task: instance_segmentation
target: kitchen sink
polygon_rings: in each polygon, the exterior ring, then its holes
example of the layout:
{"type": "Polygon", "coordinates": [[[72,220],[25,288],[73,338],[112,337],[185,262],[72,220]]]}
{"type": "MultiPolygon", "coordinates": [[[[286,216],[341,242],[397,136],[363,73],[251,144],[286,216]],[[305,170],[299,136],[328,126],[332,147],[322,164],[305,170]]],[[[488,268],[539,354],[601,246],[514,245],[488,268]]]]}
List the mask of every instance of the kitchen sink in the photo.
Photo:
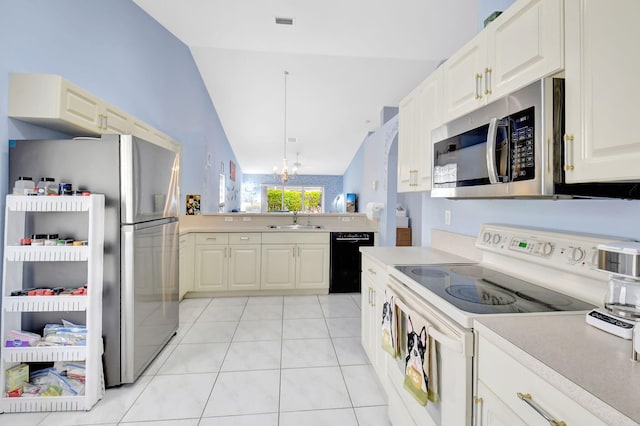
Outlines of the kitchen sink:
{"type": "Polygon", "coordinates": [[[309,225],[293,224],[290,224],[286,225],[268,225],[268,228],[273,229],[298,229],[303,230],[316,229],[320,229],[323,227],[320,225],[309,225]]]}

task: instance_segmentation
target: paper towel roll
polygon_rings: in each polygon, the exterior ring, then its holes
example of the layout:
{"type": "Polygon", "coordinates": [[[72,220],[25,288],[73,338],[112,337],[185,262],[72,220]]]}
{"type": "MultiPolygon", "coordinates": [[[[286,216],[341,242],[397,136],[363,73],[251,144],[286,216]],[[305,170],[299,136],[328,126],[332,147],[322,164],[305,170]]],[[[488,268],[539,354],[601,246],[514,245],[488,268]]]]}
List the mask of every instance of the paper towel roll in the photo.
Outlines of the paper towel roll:
{"type": "Polygon", "coordinates": [[[384,207],[384,203],[379,203],[369,202],[366,206],[366,215],[369,220],[371,220],[378,217],[379,215],[380,209],[381,211],[384,207]]]}

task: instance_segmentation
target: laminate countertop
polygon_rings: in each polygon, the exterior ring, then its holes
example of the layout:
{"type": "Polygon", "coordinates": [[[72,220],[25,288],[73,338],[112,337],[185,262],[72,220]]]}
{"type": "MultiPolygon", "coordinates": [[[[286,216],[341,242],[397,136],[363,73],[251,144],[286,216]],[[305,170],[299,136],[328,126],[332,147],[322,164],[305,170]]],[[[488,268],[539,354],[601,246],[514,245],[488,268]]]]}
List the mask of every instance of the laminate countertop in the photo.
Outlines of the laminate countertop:
{"type": "Polygon", "coordinates": [[[640,421],[640,363],[631,360],[631,341],[623,339],[586,324],[584,314],[563,315],[533,315],[511,316],[507,319],[498,317],[475,319],[475,330],[525,366],[567,395],[608,424],[619,426],[624,425],[638,425],[640,421]]]}

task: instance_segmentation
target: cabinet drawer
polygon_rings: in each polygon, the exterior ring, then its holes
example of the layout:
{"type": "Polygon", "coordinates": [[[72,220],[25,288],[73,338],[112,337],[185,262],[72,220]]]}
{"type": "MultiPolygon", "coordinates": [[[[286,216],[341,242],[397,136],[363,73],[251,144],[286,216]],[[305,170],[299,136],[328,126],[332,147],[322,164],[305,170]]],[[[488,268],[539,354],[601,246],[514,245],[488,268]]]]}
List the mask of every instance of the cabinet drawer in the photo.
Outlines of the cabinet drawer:
{"type": "Polygon", "coordinates": [[[369,279],[373,281],[376,285],[380,286],[384,286],[386,282],[387,275],[386,268],[375,261],[368,257],[363,255],[362,258],[362,277],[365,279],[369,279]]]}
{"type": "Polygon", "coordinates": [[[275,232],[271,233],[262,233],[262,244],[329,244],[329,233],[327,232],[306,233],[296,232],[275,232]]]}
{"type": "Polygon", "coordinates": [[[216,244],[227,245],[229,241],[229,234],[225,233],[197,233],[195,240],[196,244],[216,244]]]}
{"type": "Polygon", "coordinates": [[[530,395],[532,401],[547,412],[557,421],[563,421],[570,425],[606,425],[604,423],[570,398],[481,336],[480,335],[478,354],[478,379],[488,387],[503,402],[528,424],[536,425],[548,424],[534,409],[518,397],[518,393],[530,395]]]}
{"type": "Polygon", "coordinates": [[[229,244],[261,244],[261,233],[229,233],[229,244]]]}

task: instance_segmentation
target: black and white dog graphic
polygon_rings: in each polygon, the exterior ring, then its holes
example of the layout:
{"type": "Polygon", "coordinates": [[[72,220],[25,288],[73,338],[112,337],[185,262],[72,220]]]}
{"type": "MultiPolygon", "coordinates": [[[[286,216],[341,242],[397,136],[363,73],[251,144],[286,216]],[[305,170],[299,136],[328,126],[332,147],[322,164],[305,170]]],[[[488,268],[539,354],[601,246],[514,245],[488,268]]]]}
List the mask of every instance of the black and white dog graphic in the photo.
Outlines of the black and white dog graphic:
{"type": "Polygon", "coordinates": [[[382,337],[383,347],[389,351],[395,352],[395,347],[396,345],[394,337],[394,309],[394,305],[393,296],[388,297],[385,290],[385,301],[383,305],[382,314],[382,337]]]}
{"type": "Polygon", "coordinates": [[[416,391],[421,391],[427,394],[428,384],[428,379],[424,369],[424,364],[427,341],[427,329],[423,326],[419,334],[414,331],[410,317],[407,318],[407,355],[405,359],[405,374],[410,379],[412,384],[416,391]]]}

